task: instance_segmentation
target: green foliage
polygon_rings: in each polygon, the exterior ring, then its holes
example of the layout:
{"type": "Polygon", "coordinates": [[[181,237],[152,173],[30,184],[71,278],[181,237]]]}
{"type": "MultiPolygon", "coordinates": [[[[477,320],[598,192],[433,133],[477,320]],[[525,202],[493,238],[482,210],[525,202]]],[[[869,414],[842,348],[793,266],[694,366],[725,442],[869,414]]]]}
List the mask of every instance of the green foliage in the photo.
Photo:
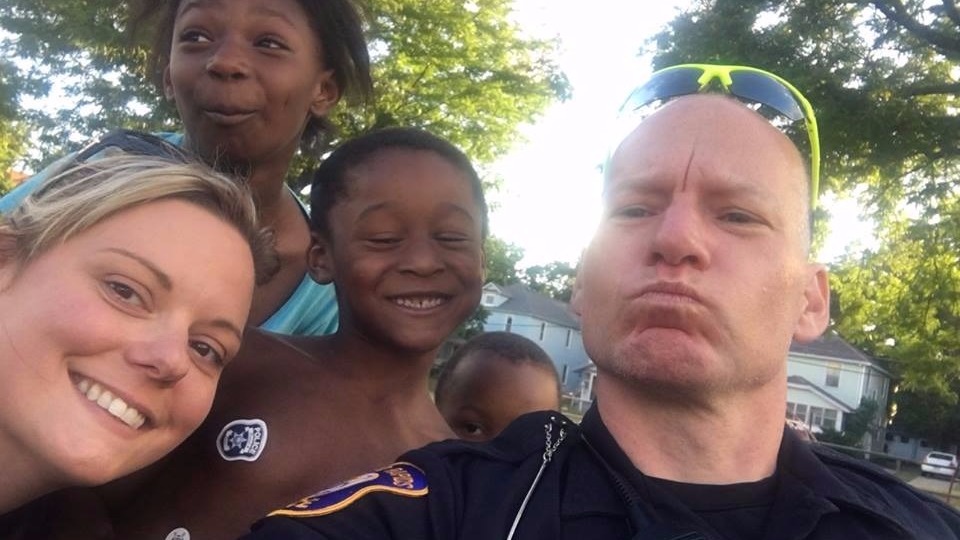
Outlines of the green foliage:
{"type": "Polygon", "coordinates": [[[486,274],[485,281],[489,283],[495,283],[499,285],[506,285],[519,282],[520,280],[517,269],[517,263],[525,256],[522,248],[491,235],[487,239],[485,245],[485,264],[486,274]]]}
{"type": "Polygon", "coordinates": [[[844,435],[855,441],[860,441],[866,433],[876,433],[880,426],[878,422],[879,405],[875,400],[867,399],[863,399],[856,410],[844,416],[843,423],[843,431],[844,435]]]}
{"type": "MultiPolygon", "coordinates": [[[[352,136],[371,128],[399,125],[421,126],[450,139],[479,163],[489,163],[513,145],[518,125],[533,121],[553,100],[569,96],[568,82],[552,60],[557,44],[525,37],[509,19],[510,0],[479,0],[466,4],[454,1],[372,0],[368,4],[369,35],[374,63],[376,104],[363,110],[340,107],[333,118],[341,127],[342,138],[352,136]]],[[[146,66],[148,33],[130,33],[126,2],[90,2],[83,0],[5,0],[0,6],[0,27],[13,35],[0,44],[1,57],[28,59],[33,68],[16,72],[18,97],[45,97],[55,76],[68,82],[66,108],[33,112],[27,118],[35,125],[42,162],[65,151],[75,141],[89,139],[116,127],[155,130],[176,128],[174,113],[148,81],[146,66]]],[[[310,162],[295,165],[290,176],[296,178],[310,162]]]]}
{"type": "Polygon", "coordinates": [[[26,130],[24,125],[19,123],[0,119],[0,196],[9,191],[13,187],[11,175],[15,161],[21,154],[26,138],[25,134],[26,130]]]}
{"type": "Polygon", "coordinates": [[[0,59],[0,196],[12,188],[11,175],[15,160],[22,155],[26,139],[26,124],[17,121],[17,103],[16,96],[19,90],[19,83],[14,66],[8,62],[0,59]]]}
{"type": "Polygon", "coordinates": [[[576,268],[565,262],[553,262],[543,265],[536,265],[525,269],[520,280],[532,289],[562,302],[569,302],[573,291],[573,287],[576,275],[576,268]]]}
{"type": "Polygon", "coordinates": [[[936,208],[929,208],[919,218],[890,220],[880,235],[881,247],[858,256],[849,256],[833,269],[832,284],[837,327],[841,334],[870,354],[893,359],[891,369],[901,377],[904,390],[931,392],[953,400],[957,397],[955,387],[960,377],[960,194],[944,199],[936,208]]]}
{"type": "Polygon", "coordinates": [[[456,141],[472,159],[488,164],[509,149],[517,125],[531,120],[548,106],[553,99],[569,97],[569,86],[551,58],[555,43],[524,38],[509,18],[512,0],[484,0],[466,3],[459,0],[432,0],[426,3],[403,0],[375,0],[370,3],[370,43],[374,55],[377,104],[366,124],[375,127],[417,124],[456,141]]]}
{"type": "MultiPolygon", "coordinates": [[[[890,430],[925,439],[935,448],[947,448],[960,442],[960,408],[955,397],[925,392],[901,391],[894,395],[897,410],[890,430]]],[[[955,383],[952,388],[953,396],[960,390],[960,384],[955,383]]]]}
{"type": "Polygon", "coordinates": [[[467,340],[484,332],[484,326],[489,315],[489,311],[482,306],[478,306],[474,313],[454,331],[453,336],[463,340],[467,340]]]}
{"type": "Polygon", "coordinates": [[[0,196],[13,188],[12,178],[15,162],[22,154],[27,139],[26,134],[26,125],[12,120],[5,119],[0,116],[0,196]]]}
{"type": "Polygon", "coordinates": [[[115,127],[154,130],[172,127],[171,110],[160,106],[158,97],[151,86],[145,72],[145,37],[125,35],[127,9],[115,2],[88,2],[80,0],[51,0],[40,2],[29,0],[6,0],[0,7],[0,28],[13,35],[0,43],[2,57],[28,60],[15,74],[19,87],[17,97],[43,98],[51,89],[51,80],[57,79],[65,83],[64,107],[55,110],[25,111],[20,116],[33,125],[32,136],[36,138],[41,156],[37,161],[42,162],[54,155],[61,154],[74,143],[98,136],[115,127]]]}

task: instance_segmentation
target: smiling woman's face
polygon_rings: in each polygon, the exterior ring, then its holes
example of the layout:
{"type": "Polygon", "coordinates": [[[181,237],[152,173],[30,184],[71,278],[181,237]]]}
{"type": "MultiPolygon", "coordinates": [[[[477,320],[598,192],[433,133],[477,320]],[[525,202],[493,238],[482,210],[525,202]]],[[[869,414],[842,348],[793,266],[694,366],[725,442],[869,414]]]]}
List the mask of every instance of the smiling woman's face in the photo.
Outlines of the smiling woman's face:
{"type": "Polygon", "coordinates": [[[209,410],[222,367],[238,350],[254,287],[253,264],[249,245],[235,228],[199,206],[180,200],[163,200],[131,208],[108,218],[23,265],[9,261],[0,268],[0,438],[0,449],[23,456],[20,466],[34,468],[50,488],[103,483],[143,467],[170,451],[196,429],[209,410]]]}

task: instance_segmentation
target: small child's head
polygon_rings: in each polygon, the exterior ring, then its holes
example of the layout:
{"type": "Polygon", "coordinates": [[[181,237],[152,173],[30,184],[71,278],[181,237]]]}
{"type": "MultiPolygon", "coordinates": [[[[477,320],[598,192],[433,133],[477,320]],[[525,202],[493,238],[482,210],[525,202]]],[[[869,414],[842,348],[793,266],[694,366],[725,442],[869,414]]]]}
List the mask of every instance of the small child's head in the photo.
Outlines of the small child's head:
{"type": "Polygon", "coordinates": [[[560,406],[560,382],[553,363],[545,351],[532,341],[522,336],[505,332],[491,332],[476,336],[461,346],[447,362],[440,373],[435,392],[436,405],[449,425],[460,438],[479,441],[492,439],[516,418],[527,413],[542,410],[557,410],[560,406]]]}
{"type": "Polygon", "coordinates": [[[326,116],[342,96],[364,101],[372,94],[369,58],[360,15],[352,0],[151,0],[144,3],[137,18],[142,24],[157,19],[157,32],[150,62],[155,82],[167,98],[175,102],[191,144],[204,158],[234,160],[249,154],[251,162],[262,153],[268,156],[271,145],[282,145],[286,151],[299,145],[304,149],[321,148],[332,126],[326,116]]]}
{"type": "Polygon", "coordinates": [[[407,352],[433,352],[478,306],[483,280],[483,243],[487,229],[487,209],[480,181],[468,158],[448,141],[421,130],[409,128],[391,128],[367,134],[343,143],[321,164],[314,176],[311,194],[311,220],[314,230],[314,242],[310,252],[311,275],[321,283],[334,282],[340,312],[340,330],[407,352]]]}

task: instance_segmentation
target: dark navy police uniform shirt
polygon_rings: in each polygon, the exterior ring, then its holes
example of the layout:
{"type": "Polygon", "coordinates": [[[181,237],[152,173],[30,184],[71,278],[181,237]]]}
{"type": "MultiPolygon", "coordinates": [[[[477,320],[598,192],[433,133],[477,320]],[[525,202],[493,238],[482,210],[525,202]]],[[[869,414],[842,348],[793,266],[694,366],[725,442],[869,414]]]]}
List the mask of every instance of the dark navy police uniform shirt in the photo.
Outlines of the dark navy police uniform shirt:
{"type": "Polygon", "coordinates": [[[508,538],[515,523],[514,540],[545,539],[755,540],[908,539],[939,540],[960,538],[960,514],[871,465],[798,440],[789,430],[785,431],[775,476],[760,483],[729,486],[694,486],[643,477],[611,437],[594,406],[578,427],[558,413],[533,413],[519,418],[499,437],[487,445],[449,440],[406,453],[397,464],[308,497],[258,522],[246,539],[435,539],[491,540],[508,538]],[[549,462],[543,467],[547,429],[553,446],[563,436],[549,462]],[[730,496],[731,505],[709,499],[730,496]]]}

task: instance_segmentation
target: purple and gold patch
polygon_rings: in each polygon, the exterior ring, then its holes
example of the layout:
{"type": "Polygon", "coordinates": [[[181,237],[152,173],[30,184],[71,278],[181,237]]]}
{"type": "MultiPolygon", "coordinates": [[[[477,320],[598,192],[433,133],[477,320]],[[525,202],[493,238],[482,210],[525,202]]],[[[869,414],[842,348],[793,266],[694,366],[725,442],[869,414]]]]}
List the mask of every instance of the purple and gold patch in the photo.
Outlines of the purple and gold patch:
{"type": "Polygon", "coordinates": [[[271,512],[269,516],[311,517],[324,515],[341,510],[367,494],[375,492],[386,492],[409,497],[422,497],[428,493],[427,479],[423,471],[409,463],[399,462],[385,468],[353,478],[304,498],[282,509],[271,512]]]}

